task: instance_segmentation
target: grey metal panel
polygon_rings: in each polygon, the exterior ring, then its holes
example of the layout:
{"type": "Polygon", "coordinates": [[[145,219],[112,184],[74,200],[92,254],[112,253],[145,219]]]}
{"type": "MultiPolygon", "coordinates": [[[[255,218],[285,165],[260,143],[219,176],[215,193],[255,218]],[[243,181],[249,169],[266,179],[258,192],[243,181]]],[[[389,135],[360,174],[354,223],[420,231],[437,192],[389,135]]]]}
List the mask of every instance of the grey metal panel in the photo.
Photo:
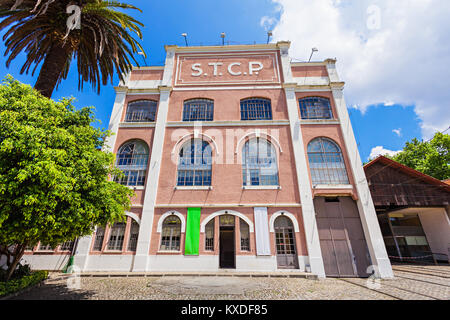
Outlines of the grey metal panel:
{"type": "Polygon", "coordinates": [[[339,197],[338,201],[326,202],[324,197],[316,197],[314,200],[315,209],[317,216],[317,222],[326,275],[329,276],[343,277],[368,276],[366,272],[367,268],[370,264],[370,259],[367,246],[358,211],[355,201],[349,197],[339,197]]]}

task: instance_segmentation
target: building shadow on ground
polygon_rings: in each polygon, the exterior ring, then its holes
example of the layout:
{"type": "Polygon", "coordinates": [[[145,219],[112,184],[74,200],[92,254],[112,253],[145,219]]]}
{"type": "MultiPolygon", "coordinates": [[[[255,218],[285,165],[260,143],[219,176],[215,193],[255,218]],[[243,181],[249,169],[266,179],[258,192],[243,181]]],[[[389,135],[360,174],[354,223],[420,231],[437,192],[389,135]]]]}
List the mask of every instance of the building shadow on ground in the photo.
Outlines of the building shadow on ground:
{"type": "Polygon", "coordinates": [[[95,291],[86,290],[80,289],[68,289],[66,282],[60,283],[45,283],[28,291],[22,293],[14,297],[12,297],[8,300],[86,300],[90,299],[95,295],[95,291]]]}

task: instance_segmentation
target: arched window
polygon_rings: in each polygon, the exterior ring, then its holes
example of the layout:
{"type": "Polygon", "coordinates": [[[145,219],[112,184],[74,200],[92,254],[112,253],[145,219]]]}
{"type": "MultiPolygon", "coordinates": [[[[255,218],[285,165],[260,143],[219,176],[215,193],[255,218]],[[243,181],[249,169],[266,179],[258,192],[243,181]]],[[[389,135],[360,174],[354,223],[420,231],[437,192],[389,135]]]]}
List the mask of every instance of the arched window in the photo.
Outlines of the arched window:
{"type": "Polygon", "coordinates": [[[241,100],[240,106],[241,116],[241,120],[272,120],[272,114],[271,101],[267,99],[257,98],[251,98],[247,99],[241,100]]]}
{"type": "Polygon", "coordinates": [[[154,122],[156,117],[157,103],[156,101],[146,100],[141,100],[139,101],[135,101],[128,103],[127,111],[125,119],[125,122],[154,122]]]}
{"type": "Polygon", "coordinates": [[[332,119],[333,117],[332,111],[329,99],[320,97],[308,97],[299,100],[300,109],[301,113],[301,119],[332,119]]]}
{"type": "Polygon", "coordinates": [[[124,240],[125,233],[126,223],[115,223],[111,229],[109,239],[107,245],[107,250],[122,251],[124,240]]]}
{"type": "Polygon", "coordinates": [[[180,251],[181,231],[181,222],[179,218],[175,215],[169,215],[164,221],[162,227],[161,240],[160,251],[180,251]]]}
{"type": "Polygon", "coordinates": [[[179,155],[178,173],[177,186],[211,186],[212,154],[212,150],[208,142],[198,139],[191,139],[184,144],[181,149],[179,155]]]}
{"type": "Polygon", "coordinates": [[[243,155],[242,153],[243,160],[242,164],[243,168],[243,186],[279,186],[276,152],[271,143],[264,139],[260,138],[252,138],[246,142],[243,148],[243,155]]]}
{"type": "Polygon", "coordinates": [[[133,141],[125,143],[119,150],[117,157],[117,167],[123,171],[124,176],[115,180],[123,185],[132,186],[143,186],[145,182],[146,173],[149,154],[148,147],[144,142],[140,141],[133,141]]]}
{"type": "Polygon", "coordinates": [[[241,251],[250,251],[250,237],[249,226],[243,219],[239,219],[240,221],[240,229],[241,251]]]}
{"type": "Polygon", "coordinates": [[[213,100],[205,99],[195,99],[189,100],[184,102],[183,115],[183,121],[213,121],[214,105],[213,100]]]}
{"type": "Polygon", "coordinates": [[[205,251],[214,251],[214,241],[215,225],[214,220],[216,219],[213,219],[207,223],[205,227],[205,251]]]}
{"type": "Polygon", "coordinates": [[[308,155],[313,185],[324,184],[329,184],[333,185],[342,184],[348,184],[349,182],[341,150],[338,145],[329,139],[325,138],[317,138],[310,142],[308,146],[308,155]]]}
{"type": "Polygon", "coordinates": [[[139,232],[139,224],[133,219],[131,219],[131,223],[130,230],[128,245],[128,251],[136,251],[137,245],[138,236],[139,232]]]}

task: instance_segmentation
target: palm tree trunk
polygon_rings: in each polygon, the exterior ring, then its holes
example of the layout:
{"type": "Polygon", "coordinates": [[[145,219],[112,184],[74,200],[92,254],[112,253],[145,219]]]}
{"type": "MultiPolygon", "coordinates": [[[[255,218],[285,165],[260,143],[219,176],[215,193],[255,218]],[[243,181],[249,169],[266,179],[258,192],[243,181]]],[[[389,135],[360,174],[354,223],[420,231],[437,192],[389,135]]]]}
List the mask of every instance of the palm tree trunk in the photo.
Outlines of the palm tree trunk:
{"type": "Polygon", "coordinates": [[[70,57],[71,52],[68,45],[64,46],[56,42],[51,48],[45,59],[40,71],[39,76],[34,87],[36,89],[43,95],[46,97],[51,98],[53,92],[58,82],[62,76],[65,66],[67,62],[70,57]]]}

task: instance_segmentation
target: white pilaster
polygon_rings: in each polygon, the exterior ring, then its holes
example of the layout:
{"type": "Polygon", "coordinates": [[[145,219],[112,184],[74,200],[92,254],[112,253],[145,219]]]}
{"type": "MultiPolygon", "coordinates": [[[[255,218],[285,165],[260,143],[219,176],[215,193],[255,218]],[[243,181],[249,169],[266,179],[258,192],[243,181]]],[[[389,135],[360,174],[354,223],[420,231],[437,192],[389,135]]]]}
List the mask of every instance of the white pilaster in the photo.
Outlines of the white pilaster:
{"type": "Polygon", "coordinates": [[[111,116],[108,129],[112,135],[107,138],[104,149],[112,152],[112,150],[115,144],[121,118],[123,111],[127,92],[128,88],[124,86],[120,86],[114,88],[116,92],[116,96],[111,116]]]}
{"type": "Polygon", "coordinates": [[[152,231],[154,215],[158,186],[160,169],[162,158],[165,130],[167,119],[172,80],[173,70],[175,63],[175,46],[166,46],[167,53],[164,72],[162,81],[163,85],[159,87],[160,95],[154,135],[148,172],[146,180],[146,187],[140,227],[136,253],[133,269],[133,271],[149,271],[149,253],[152,231]]]}
{"type": "Polygon", "coordinates": [[[90,235],[78,239],[78,241],[75,254],[74,255],[74,266],[78,267],[81,271],[85,271],[87,268],[88,264],[90,247],[92,239],[92,235],[90,235]]]}
{"type": "Polygon", "coordinates": [[[334,82],[331,83],[332,92],[341,126],[343,136],[349,157],[351,169],[355,182],[358,195],[357,205],[373,266],[377,266],[380,278],[393,278],[393,273],[390,261],[388,257],[385,245],[368,185],[354,134],[343,93],[343,89],[344,83],[339,81],[335,66],[335,60],[327,60],[328,63],[327,68],[331,76],[332,73],[334,82]]]}
{"type": "MultiPolygon", "coordinates": [[[[308,173],[307,162],[300,124],[299,114],[295,92],[295,84],[291,83],[285,83],[284,87],[286,99],[293,147],[297,178],[299,188],[298,191],[300,195],[307,247],[311,272],[321,278],[325,278],[325,272],[321,250],[319,237],[313,201],[311,185],[308,173]]],[[[290,62],[288,54],[289,42],[278,43],[281,53],[282,66],[285,82],[293,80],[292,75],[290,62]]]]}

